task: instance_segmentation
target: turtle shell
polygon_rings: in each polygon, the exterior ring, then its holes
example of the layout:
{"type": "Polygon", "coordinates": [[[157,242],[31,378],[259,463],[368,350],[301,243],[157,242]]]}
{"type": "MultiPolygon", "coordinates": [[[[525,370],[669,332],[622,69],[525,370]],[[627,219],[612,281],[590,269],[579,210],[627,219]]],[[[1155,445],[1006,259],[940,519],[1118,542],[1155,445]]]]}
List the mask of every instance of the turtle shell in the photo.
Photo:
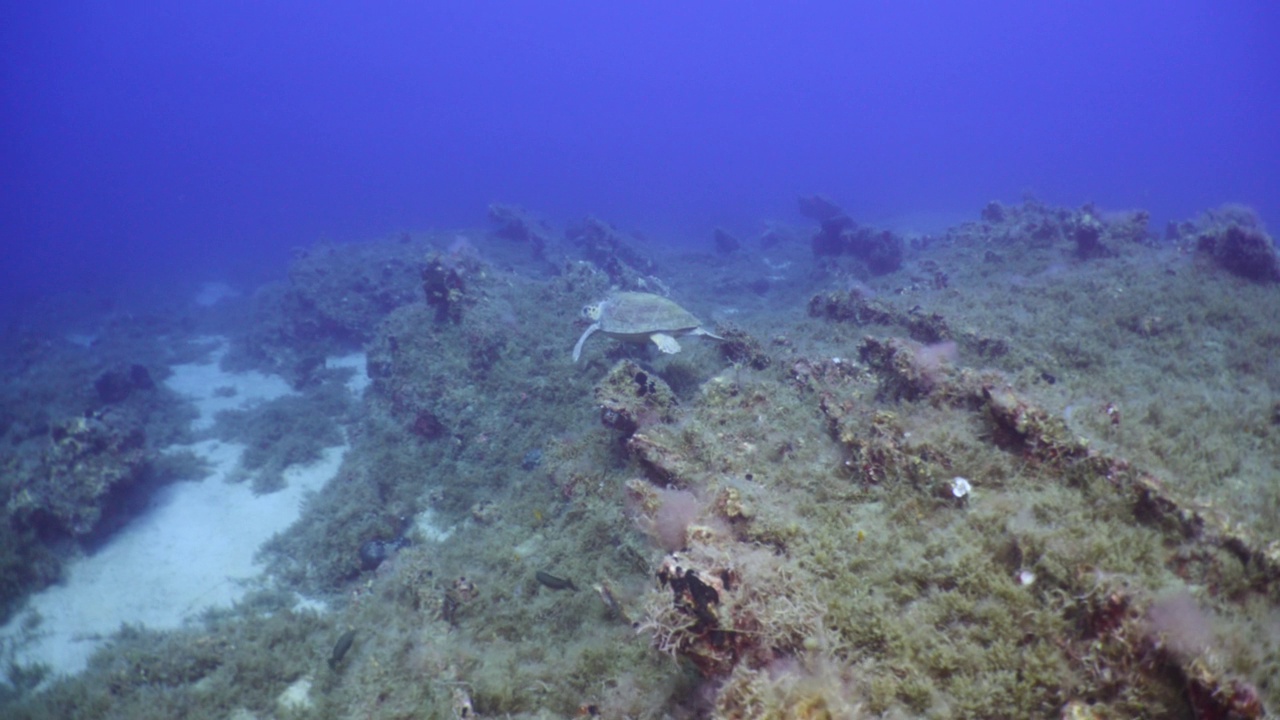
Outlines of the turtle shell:
{"type": "Polygon", "coordinates": [[[700,325],[700,321],[685,309],[669,299],[649,293],[623,292],[610,297],[604,307],[599,320],[603,332],[620,335],[634,335],[658,332],[676,332],[694,329],[700,325]]]}

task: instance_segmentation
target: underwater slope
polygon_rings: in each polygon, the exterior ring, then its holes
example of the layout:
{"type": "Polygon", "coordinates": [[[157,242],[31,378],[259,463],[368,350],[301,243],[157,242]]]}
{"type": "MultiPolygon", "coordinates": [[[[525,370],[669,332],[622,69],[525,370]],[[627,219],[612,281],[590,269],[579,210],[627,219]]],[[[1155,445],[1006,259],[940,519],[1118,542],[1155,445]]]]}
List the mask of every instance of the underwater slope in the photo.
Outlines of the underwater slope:
{"type": "Polygon", "coordinates": [[[21,706],[30,715],[78,701],[105,718],[184,704],[198,715],[293,713],[302,716],[892,717],[897,716],[1258,717],[1277,706],[1279,536],[1276,529],[1277,387],[1274,323],[1279,288],[1232,262],[1262,230],[1245,214],[1219,211],[1152,237],[1142,216],[1028,204],[987,207],[981,219],[933,237],[904,238],[840,220],[747,242],[723,255],[663,255],[596,221],[532,244],[526,237],[441,237],[320,250],[296,264],[288,289],[268,296],[239,342],[265,366],[345,344],[366,349],[371,382],[338,477],[314,495],[300,521],[269,544],[265,556],[282,585],[330,599],[330,613],[250,608],[179,633],[122,635],[82,674],[21,706]],[[654,345],[594,337],[576,366],[569,354],[584,326],[579,309],[615,289],[669,294],[726,340],[683,338],[680,354],[661,354],[654,345]],[[392,266],[383,283],[366,279],[392,266]]]}

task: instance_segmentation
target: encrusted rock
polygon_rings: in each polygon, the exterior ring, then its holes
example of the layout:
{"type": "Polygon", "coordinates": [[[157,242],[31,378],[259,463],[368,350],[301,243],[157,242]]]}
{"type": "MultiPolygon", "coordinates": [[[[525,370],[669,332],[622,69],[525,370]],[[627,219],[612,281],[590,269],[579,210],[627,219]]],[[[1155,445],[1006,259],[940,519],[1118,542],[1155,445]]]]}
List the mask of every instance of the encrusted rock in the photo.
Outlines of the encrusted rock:
{"type": "Polygon", "coordinates": [[[494,203],[489,206],[488,213],[490,218],[500,226],[494,233],[505,239],[528,243],[535,258],[543,258],[548,244],[553,237],[552,232],[547,224],[530,216],[522,209],[516,206],[494,203]]]}
{"type": "Polygon", "coordinates": [[[1197,249],[1211,257],[1220,266],[1232,273],[1259,282],[1280,282],[1280,261],[1272,239],[1261,229],[1232,224],[1224,228],[1203,234],[1197,240],[1197,249]]]}
{"type": "Polygon", "coordinates": [[[10,510],[32,524],[52,521],[59,529],[73,536],[84,536],[97,529],[112,496],[140,478],[150,456],[145,447],[145,436],[140,428],[109,423],[97,418],[78,417],[52,426],[50,433],[50,443],[42,457],[40,471],[22,480],[10,502],[10,510]]]}
{"type": "Polygon", "coordinates": [[[642,427],[674,420],[678,401],[668,384],[655,374],[645,370],[631,360],[622,360],[615,364],[608,374],[596,385],[594,394],[601,411],[601,420],[603,424],[629,435],[642,427]]]}

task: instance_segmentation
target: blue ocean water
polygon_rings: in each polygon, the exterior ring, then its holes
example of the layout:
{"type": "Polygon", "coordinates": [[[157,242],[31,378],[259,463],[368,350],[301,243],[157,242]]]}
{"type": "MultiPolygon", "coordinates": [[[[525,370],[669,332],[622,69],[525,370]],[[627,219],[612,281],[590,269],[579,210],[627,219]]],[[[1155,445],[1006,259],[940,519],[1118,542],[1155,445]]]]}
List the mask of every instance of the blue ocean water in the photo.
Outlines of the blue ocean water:
{"type": "Polygon", "coordinates": [[[1016,201],[1026,192],[1054,204],[1148,209],[1159,224],[1226,202],[1250,204],[1267,220],[1280,211],[1280,71],[1271,42],[1280,26],[1280,9],[1270,2],[1081,2],[1059,5],[911,0],[891,3],[586,3],[486,2],[464,3],[8,3],[0,12],[0,290],[9,308],[51,290],[83,291],[104,305],[126,302],[141,289],[214,278],[248,283],[282,274],[291,248],[320,240],[355,240],[410,228],[476,225],[491,200],[520,203],[556,221],[596,214],[670,244],[701,242],[715,225],[754,231],[763,218],[795,219],[795,195],[826,192],[859,218],[940,223],[970,216],[989,199],[1016,201]]]}

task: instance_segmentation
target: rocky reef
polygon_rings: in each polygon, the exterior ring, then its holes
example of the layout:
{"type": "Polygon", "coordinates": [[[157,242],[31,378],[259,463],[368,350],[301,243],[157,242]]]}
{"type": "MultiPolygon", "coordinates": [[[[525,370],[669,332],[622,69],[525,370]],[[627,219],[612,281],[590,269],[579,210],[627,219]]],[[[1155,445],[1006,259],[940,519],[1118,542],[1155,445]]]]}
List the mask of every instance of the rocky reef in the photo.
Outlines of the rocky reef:
{"type": "MultiPolygon", "coordinates": [[[[1233,257],[1263,258],[1271,239],[1233,214],[1188,221],[1156,241],[1144,212],[994,203],[926,243],[858,226],[830,201],[814,196],[802,208],[822,228],[806,247],[804,227],[706,254],[666,254],[599,220],[587,220],[556,243],[549,227],[509,208],[495,211],[501,237],[443,235],[300,258],[287,287],[259,300],[254,329],[238,339],[240,360],[279,373],[325,348],[364,349],[370,384],[358,411],[311,404],[311,413],[348,412],[351,448],[337,477],[308,501],[303,519],[264,548],[274,587],[236,611],[171,635],[124,632],[88,671],[16,706],[24,718],[80,703],[139,718],[183,702],[204,713],[301,716],[854,718],[859,717],[1263,717],[1280,705],[1274,614],[1280,602],[1280,493],[1270,481],[1279,452],[1274,282],[1242,282],[1233,257]],[[669,285],[725,338],[664,356],[648,344],[615,344],[593,362],[575,365],[570,356],[583,305],[619,288],[661,293],[669,285]],[[514,241],[543,252],[537,272],[517,272],[492,258],[514,241]],[[777,277],[763,294],[724,279],[761,271],[777,277]],[[292,592],[327,599],[326,613],[290,609],[292,592]],[[356,298],[344,310],[330,292],[356,298]]],[[[63,421],[44,465],[83,465],[83,447],[106,446],[117,470],[130,467],[130,435],[63,421]]],[[[317,369],[313,389],[333,381],[317,369]]]]}

